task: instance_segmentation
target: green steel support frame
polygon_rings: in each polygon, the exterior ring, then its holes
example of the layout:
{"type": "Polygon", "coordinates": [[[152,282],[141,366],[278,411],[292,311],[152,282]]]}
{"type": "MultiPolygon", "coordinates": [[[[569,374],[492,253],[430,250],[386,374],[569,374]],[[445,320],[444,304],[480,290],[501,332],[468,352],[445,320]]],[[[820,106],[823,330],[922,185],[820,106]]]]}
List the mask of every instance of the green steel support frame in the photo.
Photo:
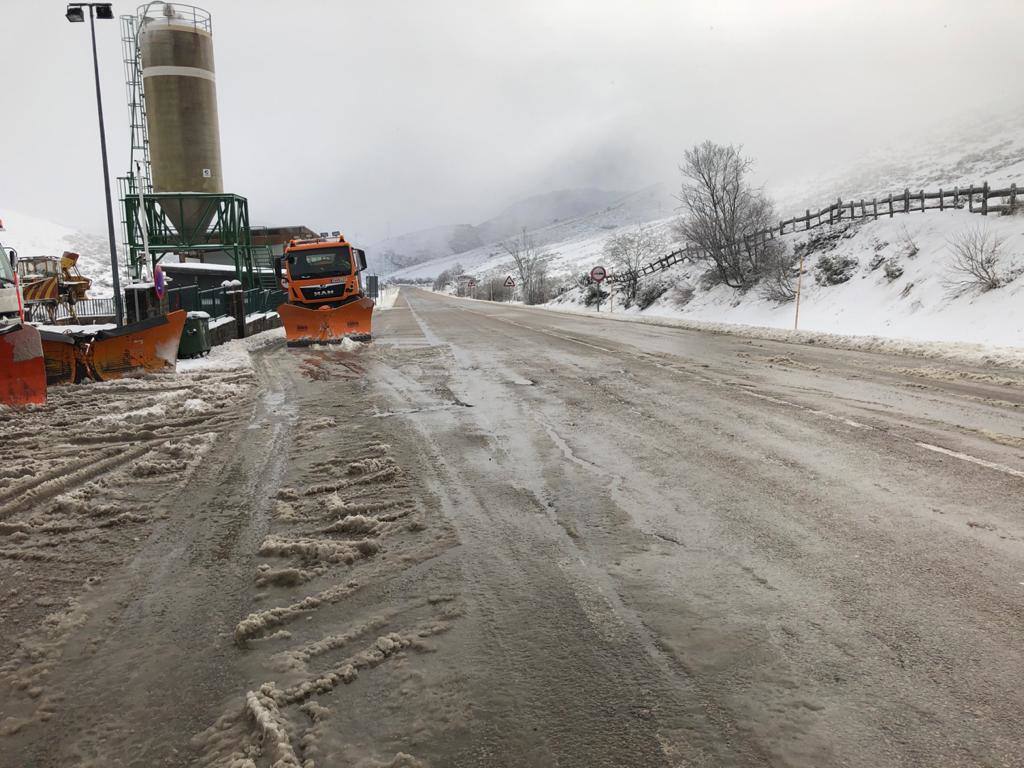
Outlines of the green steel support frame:
{"type": "MultiPolygon", "coordinates": [[[[167,253],[183,253],[192,257],[214,252],[224,252],[233,260],[237,277],[246,289],[262,287],[256,261],[256,248],[252,245],[247,198],[229,193],[148,193],[143,195],[148,232],[149,250],[153,263],[157,264],[167,253]],[[179,232],[175,222],[196,222],[179,232]]],[[[144,253],[143,239],[138,217],[140,202],[133,177],[119,178],[128,267],[131,277],[137,280],[142,272],[144,253]]]]}

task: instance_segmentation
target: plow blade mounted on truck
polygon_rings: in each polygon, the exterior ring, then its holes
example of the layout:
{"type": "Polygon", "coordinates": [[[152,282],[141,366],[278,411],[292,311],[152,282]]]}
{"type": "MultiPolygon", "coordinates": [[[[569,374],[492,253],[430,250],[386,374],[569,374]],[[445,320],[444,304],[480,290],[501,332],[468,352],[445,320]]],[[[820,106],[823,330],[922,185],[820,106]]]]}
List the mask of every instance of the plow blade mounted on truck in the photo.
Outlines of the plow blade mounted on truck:
{"type": "Polygon", "coordinates": [[[187,312],[177,311],[168,315],[151,318],[114,329],[102,330],[94,334],[80,331],[68,334],[52,331],[42,331],[42,347],[45,358],[45,378],[49,384],[77,383],[87,380],[105,381],[133,375],[175,370],[178,347],[187,312]]]}
{"type": "Polygon", "coordinates": [[[278,311],[285,329],[288,346],[299,346],[320,343],[337,343],[347,337],[359,341],[369,340],[371,336],[371,318],[375,302],[367,298],[361,298],[342,306],[333,308],[310,309],[291,304],[280,305],[278,311]]]}
{"type": "Polygon", "coordinates": [[[11,405],[37,405],[46,403],[47,380],[40,334],[38,330],[29,325],[20,322],[0,326],[0,403],[11,405]]]}
{"type": "Polygon", "coordinates": [[[277,309],[285,328],[287,343],[291,346],[340,342],[347,338],[367,342],[371,337],[371,324],[374,302],[365,295],[359,273],[366,268],[365,253],[349,244],[339,232],[333,237],[289,241],[275,267],[278,278],[287,291],[288,301],[277,309]]]}
{"type": "Polygon", "coordinates": [[[102,381],[146,373],[175,370],[179,344],[187,314],[183,309],[167,315],[151,318],[116,329],[98,332],[90,345],[88,360],[90,372],[95,379],[102,381]]]}

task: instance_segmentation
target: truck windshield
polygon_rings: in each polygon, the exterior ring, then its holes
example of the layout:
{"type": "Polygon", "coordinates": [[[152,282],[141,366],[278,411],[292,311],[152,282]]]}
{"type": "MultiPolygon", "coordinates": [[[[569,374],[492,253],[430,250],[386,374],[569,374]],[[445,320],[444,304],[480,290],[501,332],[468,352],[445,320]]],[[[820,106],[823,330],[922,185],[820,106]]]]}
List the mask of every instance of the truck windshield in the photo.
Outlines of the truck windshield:
{"type": "Polygon", "coordinates": [[[290,265],[289,269],[292,279],[307,279],[325,276],[347,275],[351,274],[351,252],[349,246],[295,251],[288,255],[294,256],[294,263],[290,265]]]}
{"type": "Polygon", "coordinates": [[[12,283],[14,278],[13,271],[9,255],[6,249],[0,246],[0,283],[12,283]]]}

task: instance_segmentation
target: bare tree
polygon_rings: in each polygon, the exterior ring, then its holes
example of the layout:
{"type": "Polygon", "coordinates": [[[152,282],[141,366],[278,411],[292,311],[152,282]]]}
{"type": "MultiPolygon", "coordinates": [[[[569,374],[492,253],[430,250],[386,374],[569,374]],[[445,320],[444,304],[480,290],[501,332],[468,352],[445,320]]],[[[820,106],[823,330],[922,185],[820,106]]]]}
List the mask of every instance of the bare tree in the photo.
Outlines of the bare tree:
{"type": "Polygon", "coordinates": [[[636,301],[639,285],[639,272],[641,268],[662,254],[665,247],[665,239],[648,226],[639,223],[635,230],[610,236],[604,245],[603,252],[615,268],[619,282],[624,294],[624,302],[627,307],[636,301]]]}
{"type": "Polygon", "coordinates": [[[523,230],[519,236],[502,243],[502,248],[513,260],[519,278],[524,304],[538,304],[546,301],[548,292],[547,267],[552,254],[541,247],[523,230]]]}
{"type": "Polygon", "coordinates": [[[462,275],[463,269],[461,263],[457,263],[450,268],[441,272],[434,280],[432,288],[436,291],[444,290],[446,286],[455,281],[462,275]]]}
{"type": "Polygon", "coordinates": [[[1013,278],[1012,270],[1004,270],[1002,248],[1004,240],[981,226],[976,226],[960,232],[949,239],[948,245],[953,254],[945,284],[950,295],[959,295],[968,289],[976,287],[984,291],[996,289],[1013,278]]]}
{"type": "Polygon", "coordinates": [[[685,178],[680,196],[684,211],[675,228],[680,238],[700,248],[722,282],[737,288],[747,288],[762,275],[768,253],[764,244],[745,241],[744,235],[768,228],[775,217],[773,204],[761,190],[753,187],[747,179],[753,162],[742,155],[742,146],[721,145],[707,141],[686,151],[680,169],[685,178]]]}

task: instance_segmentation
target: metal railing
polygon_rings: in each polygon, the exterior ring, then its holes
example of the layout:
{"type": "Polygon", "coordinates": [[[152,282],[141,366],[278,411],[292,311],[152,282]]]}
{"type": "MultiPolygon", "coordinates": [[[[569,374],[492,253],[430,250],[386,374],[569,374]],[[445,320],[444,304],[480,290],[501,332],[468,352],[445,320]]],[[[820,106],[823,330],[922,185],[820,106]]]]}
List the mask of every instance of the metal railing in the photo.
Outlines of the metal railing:
{"type": "Polygon", "coordinates": [[[98,320],[113,320],[115,313],[115,308],[113,298],[99,298],[97,299],[82,299],[71,305],[65,303],[55,304],[34,303],[26,306],[26,316],[29,321],[40,324],[73,324],[77,321],[82,321],[86,323],[98,320]]]}
{"type": "Polygon", "coordinates": [[[199,307],[198,287],[194,285],[168,288],[166,294],[169,313],[180,310],[191,311],[197,311],[199,307]]]}
{"type": "Polygon", "coordinates": [[[282,290],[268,289],[251,289],[245,291],[243,296],[246,315],[275,311],[279,305],[283,303],[286,299],[286,295],[282,290]]]}
{"type": "Polygon", "coordinates": [[[212,20],[209,12],[198,7],[180,3],[158,2],[150,2],[137,8],[137,17],[140,21],[140,30],[142,25],[159,24],[176,24],[187,25],[206,32],[212,34],[212,20]]]}
{"type": "Polygon", "coordinates": [[[211,289],[203,290],[197,292],[197,300],[196,311],[202,311],[207,313],[212,318],[227,316],[229,313],[227,305],[226,292],[223,286],[211,289]]]}

